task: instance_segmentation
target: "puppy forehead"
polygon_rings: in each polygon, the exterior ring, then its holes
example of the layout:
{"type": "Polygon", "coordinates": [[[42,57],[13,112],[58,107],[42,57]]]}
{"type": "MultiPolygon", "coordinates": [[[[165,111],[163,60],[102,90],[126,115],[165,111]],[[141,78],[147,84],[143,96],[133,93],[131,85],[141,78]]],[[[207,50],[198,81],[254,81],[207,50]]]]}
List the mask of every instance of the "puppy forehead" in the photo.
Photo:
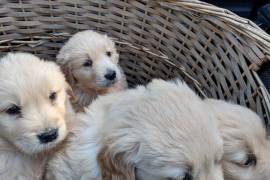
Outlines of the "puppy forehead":
{"type": "Polygon", "coordinates": [[[81,45],[87,47],[102,47],[106,48],[110,47],[114,47],[114,44],[112,40],[105,35],[97,33],[98,32],[90,31],[85,31],[75,34],[68,42],[69,44],[74,46],[81,45]]]}
{"type": "Polygon", "coordinates": [[[267,143],[266,131],[263,126],[263,124],[259,116],[247,108],[232,104],[221,101],[211,101],[214,102],[213,106],[215,111],[216,111],[222,136],[224,140],[225,147],[229,147],[225,150],[231,151],[231,147],[232,147],[251,152],[257,151],[260,147],[265,147],[267,143]]]}
{"type": "Polygon", "coordinates": [[[95,34],[89,33],[81,33],[83,34],[78,34],[71,38],[67,43],[64,48],[70,49],[72,51],[73,48],[75,54],[78,53],[78,54],[83,53],[97,54],[102,52],[111,51],[115,51],[115,46],[112,40],[111,40],[107,37],[103,35],[94,33],[95,34]]]}
{"type": "Polygon", "coordinates": [[[27,56],[21,57],[21,55],[16,56],[9,56],[2,60],[0,64],[0,94],[3,100],[8,97],[14,101],[16,98],[20,99],[24,97],[39,95],[55,89],[58,90],[64,87],[64,81],[65,83],[64,77],[60,71],[60,70],[54,63],[41,61],[35,57],[31,56],[27,56]]]}

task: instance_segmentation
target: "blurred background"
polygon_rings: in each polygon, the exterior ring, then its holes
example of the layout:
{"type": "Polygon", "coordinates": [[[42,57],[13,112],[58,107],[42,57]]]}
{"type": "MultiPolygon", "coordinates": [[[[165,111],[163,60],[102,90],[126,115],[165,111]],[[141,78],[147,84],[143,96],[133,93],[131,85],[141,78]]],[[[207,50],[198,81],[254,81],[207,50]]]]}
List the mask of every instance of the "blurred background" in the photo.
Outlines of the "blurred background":
{"type": "Polygon", "coordinates": [[[204,0],[204,1],[215,5],[224,8],[228,9],[237,14],[240,16],[247,18],[255,22],[263,29],[269,33],[270,33],[270,0],[204,0]]]}
{"type": "Polygon", "coordinates": [[[224,0],[220,1],[216,0],[206,0],[204,1],[230,10],[243,17],[249,18],[253,19],[256,14],[257,9],[268,3],[270,3],[270,0],[224,0]]]}

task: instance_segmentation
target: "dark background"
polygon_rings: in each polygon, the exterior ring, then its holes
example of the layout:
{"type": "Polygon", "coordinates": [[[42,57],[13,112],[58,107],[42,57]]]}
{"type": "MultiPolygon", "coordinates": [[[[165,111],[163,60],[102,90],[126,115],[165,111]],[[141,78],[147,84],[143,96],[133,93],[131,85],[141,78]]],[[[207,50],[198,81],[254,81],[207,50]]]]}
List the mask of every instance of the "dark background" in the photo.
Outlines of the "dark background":
{"type": "Polygon", "coordinates": [[[255,20],[258,8],[268,3],[270,3],[270,0],[202,0],[204,1],[215,5],[220,7],[228,9],[232,11],[240,16],[251,19],[251,20],[255,20]]]}

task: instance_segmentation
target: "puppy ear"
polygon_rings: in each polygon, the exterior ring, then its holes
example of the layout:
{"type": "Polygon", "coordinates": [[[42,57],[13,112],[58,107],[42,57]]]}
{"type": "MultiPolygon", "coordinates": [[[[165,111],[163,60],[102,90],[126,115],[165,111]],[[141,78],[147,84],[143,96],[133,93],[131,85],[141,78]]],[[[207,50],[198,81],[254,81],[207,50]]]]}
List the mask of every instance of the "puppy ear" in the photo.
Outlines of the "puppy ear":
{"type": "Polygon", "coordinates": [[[76,81],[74,75],[73,77],[72,69],[70,63],[67,63],[63,65],[62,64],[61,69],[64,74],[67,81],[70,85],[72,87],[74,86],[76,81]]]}
{"type": "Polygon", "coordinates": [[[73,103],[77,102],[77,99],[71,87],[67,82],[66,84],[66,93],[67,93],[69,97],[71,102],[73,103]]]}
{"type": "Polygon", "coordinates": [[[121,151],[119,152],[115,152],[110,149],[109,146],[104,146],[100,151],[98,154],[97,158],[100,168],[101,172],[102,180],[135,180],[135,160],[137,156],[139,148],[139,146],[134,146],[133,148],[126,150],[121,149],[121,151]]]}

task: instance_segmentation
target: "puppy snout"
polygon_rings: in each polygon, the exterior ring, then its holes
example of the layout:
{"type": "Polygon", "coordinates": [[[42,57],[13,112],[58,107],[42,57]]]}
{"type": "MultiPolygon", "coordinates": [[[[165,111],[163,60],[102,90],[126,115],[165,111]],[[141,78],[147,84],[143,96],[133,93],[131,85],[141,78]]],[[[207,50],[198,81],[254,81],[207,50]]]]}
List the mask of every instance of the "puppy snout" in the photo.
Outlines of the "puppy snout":
{"type": "Polygon", "coordinates": [[[47,130],[47,131],[37,135],[38,139],[39,139],[40,143],[45,144],[53,141],[57,139],[58,135],[58,129],[54,128],[51,128],[47,130]]]}
{"type": "Polygon", "coordinates": [[[104,77],[108,80],[113,81],[111,80],[115,80],[116,76],[116,71],[114,70],[107,70],[107,72],[104,77]]]}

